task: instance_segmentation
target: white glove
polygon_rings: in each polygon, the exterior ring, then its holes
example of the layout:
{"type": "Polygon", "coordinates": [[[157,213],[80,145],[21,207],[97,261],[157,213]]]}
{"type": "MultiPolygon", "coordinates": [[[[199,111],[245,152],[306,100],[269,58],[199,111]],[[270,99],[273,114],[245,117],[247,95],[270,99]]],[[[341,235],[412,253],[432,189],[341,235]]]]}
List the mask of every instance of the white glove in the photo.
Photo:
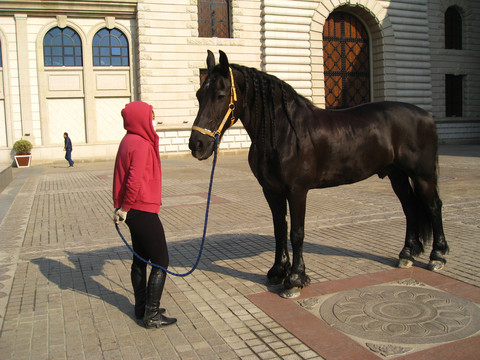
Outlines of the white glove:
{"type": "Polygon", "coordinates": [[[116,209],[114,212],[113,221],[117,224],[119,224],[125,222],[127,215],[128,212],[120,208],[121,209],[116,209]]]}

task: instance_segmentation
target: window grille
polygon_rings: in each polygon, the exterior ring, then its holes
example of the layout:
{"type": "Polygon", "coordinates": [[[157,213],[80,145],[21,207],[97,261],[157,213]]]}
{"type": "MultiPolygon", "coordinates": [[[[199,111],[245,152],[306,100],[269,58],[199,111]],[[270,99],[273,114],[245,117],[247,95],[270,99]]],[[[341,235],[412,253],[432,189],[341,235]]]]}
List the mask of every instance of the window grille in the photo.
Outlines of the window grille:
{"type": "Polygon", "coordinates": [[[56,27],[53,28],[45,35],[43,44],[44,54],[44,66],[83,66],[82,53],[82,47],[79,35],[72,29],[68,27],[62,28],[56,27]]]}
{"type": "Polygon", "coordinates": [[[119,29],[109,29],[103,28],[96,33],[93,40],[92,50],[93,54],[93,66],[129,66],[129,54],[128,41],[125,35],[119,29]]]}
{"type": "Polygon", "coordinates": [[[325,93],[325,107],[329,109],[349,107],[370,101],[369,44],[368,34],[362,23],[355,17],[347,13],[339,12],[335,12],[330,15],[325,24],[323,35],[324,61],[325,93]]]}
{"type": "Polygon", "coordinates": [[[230,5],[228,0],[198,0],[197,7],[198,5],[198,19],[199,37],[210,37],[227,38],[231,37],[230,24],[230,5]]]}

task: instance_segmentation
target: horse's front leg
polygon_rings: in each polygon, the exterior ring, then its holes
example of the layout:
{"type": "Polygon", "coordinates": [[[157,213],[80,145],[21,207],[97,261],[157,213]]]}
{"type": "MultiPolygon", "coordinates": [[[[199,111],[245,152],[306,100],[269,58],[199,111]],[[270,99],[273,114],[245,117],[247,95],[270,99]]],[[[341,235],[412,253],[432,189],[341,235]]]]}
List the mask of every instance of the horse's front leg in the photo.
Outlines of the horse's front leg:
{"type": "Polygon", "coordinates": [[[305,272],[305,264],[303,258],[304,225],[305,221],[307,191],[301,191],[290,194],[288,200],[290,209],[291,227],[290,236],[292,247],[292,256],[293,260],[291,273],[286,278],[284,282],[284,287],[285,289],[281,295],[282,297],[293,298],[300,295],[300,289],[307,285],[310,281],[310,279],[305,272]]]}
{"type": "Polygon", "coordinates": [[[290,271],[290,263],[287,245],[287,231],[286,210],[287,212],[286,203],[286,196],[283,194],[274,192],[264,188],[263,191],[272,213],[274,227],[275,243],[276,243],[275,250],[275,261],[272,267],[268,272],[267,277],[269,284],[273,285],[277,285],[281,284],[290,271]]]}

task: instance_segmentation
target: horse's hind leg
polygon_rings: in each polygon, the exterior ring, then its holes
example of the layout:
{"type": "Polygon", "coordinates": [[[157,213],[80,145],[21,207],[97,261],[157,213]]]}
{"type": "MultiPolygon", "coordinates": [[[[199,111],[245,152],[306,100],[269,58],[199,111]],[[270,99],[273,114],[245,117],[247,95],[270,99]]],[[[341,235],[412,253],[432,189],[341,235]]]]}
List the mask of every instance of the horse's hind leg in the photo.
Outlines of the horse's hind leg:
{"type": "Polygon", "coordinates": [[[286,196],[282,194],[271,191],[267,189],[263,188],[263,192],[271,210],[273,219],[275,240],[276,245],[275,250],[275,261],[272,267],[267,273],[267,277],[269,284],[274,285],[282,284],[283,281],[289,273],[291,268],[287,244],[287,224],[286,217],[287,209],[286,196]]]}
{"type": "Polygon", "coordinates": [[[430,261],[428,266],[430,270],[437,271],[441,270],[444,266],[446,262],[444,255],[448,252],[449,248],[445,238],[442,219],[442,202],[439,197],[437,188],[436,177],[437,176],[433,175],[428,179],[421,177],[414,179],[415,190],[421,198],[426,209],[433,233],[433,248],[430,255],[430,261]]]}
{"type": "Polygon", "coordinates": [[[411,267],[414,261],[414,257],[423,252],[423,246],[419,239],[419,230],[416,213],[417,214],[415,203],[415,196],[408,177],[404,172],[397,168],[394,168],[388,175],[394,191],[401,203],[406,219],[406,228],[405,243],[403,248],[399,255],[398,267],[405,268],[411,267]]]}

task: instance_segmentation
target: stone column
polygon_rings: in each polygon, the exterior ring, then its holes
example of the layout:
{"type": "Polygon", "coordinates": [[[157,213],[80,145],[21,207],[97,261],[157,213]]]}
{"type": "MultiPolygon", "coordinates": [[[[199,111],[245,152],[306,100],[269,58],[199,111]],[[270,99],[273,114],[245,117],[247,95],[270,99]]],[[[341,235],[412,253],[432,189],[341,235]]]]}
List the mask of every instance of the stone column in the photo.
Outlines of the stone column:
{"type": "Polygon", "coordinates": [[[16,30],[16,41],[18,65],[19,86],[20,104],[20,110],[22,126],[22,138],[30,141],[35,145],[35,141],[33,132],[32,109],[31,95],[30,78],[30,72],[28,46],[27,27],[27,14],[14,14],[16,30]]]}

